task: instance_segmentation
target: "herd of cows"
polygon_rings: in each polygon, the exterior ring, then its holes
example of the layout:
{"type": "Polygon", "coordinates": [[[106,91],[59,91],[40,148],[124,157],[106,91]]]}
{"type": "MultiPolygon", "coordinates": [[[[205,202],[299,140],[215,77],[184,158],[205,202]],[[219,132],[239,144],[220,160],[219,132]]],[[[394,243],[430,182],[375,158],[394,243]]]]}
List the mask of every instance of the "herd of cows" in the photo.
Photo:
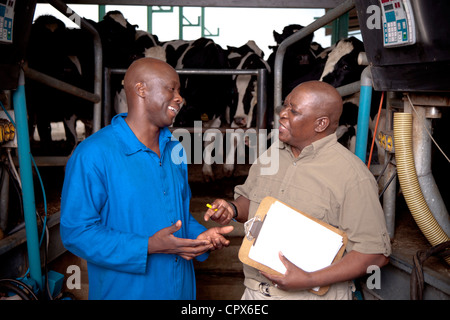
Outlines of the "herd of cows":
{"type": "MultiPolygon", "coordinates": [[[[271,48],[274,52],[266,59],[253,40],[240,47],[229,46],[225,49],[210,39],[202,38],[190,41],[180,40],[161,42],[157,36],[137,29],[136,25],[131,25],[119,11],[109,11],[100,22],[90,21],[99,33],[103,49],[103,67],[126,69],[134,60],[146,56],[151,56],[164,60],[176,69],[267,69],[267,112],[265,122],[269,130],[272,125],[273,109],[273,73],[275,55],[279,44],[285,39],[303,27],[299,25],[290,25],[285,27],[282,33],[273,32],[274,39],[277,44],[271,48]]],[[[202,121],[206,126],[214,120],[214,126],[243,127],[255,127],[256,119],[257,90],[256,75],[186,75],[180,74],[181,94],[185,100],[183,106],[174,123],[178,127],[194,127],[194,121],[202,121]]],[[[87,31],[66,28],[63,22],[52,16],[45,15],[36,19],[32,27],[28,48],[27,62],[29,67],[92,92],[94,63],[92,37],[87,31]]],[[[364,51],[363,43],[354,37],[343,39],[329,48],[323,48],[313,41],[313,33],[287,48],[283,63],[282,93],[283,99],[291,89],[301,82],[311,80],[321,80],[329,83],[336,87],[358,81],[365,66],[359,65],[357,59],[359,53],[364,51]]],[[[50,122],[64,121],[67,142],[76,145],[76,136],[73,125],[73,119],[92,119],[92,104],[88,102],[27,79],[27,101],[30,126],[37,127],[42,146],[51,141],[50,122]]],[[[106,106],[117,113],[126,111],[126,100],[123,95],[121,80],[123,76],[116,76],[110,84],[114,106],[106,106]]],[[[357,121],[357,105],[348,101],[341,119],[342,132],[351,132],[357,121]]],[[[348,137],[343,144],[348,144],[348,137]]]]}

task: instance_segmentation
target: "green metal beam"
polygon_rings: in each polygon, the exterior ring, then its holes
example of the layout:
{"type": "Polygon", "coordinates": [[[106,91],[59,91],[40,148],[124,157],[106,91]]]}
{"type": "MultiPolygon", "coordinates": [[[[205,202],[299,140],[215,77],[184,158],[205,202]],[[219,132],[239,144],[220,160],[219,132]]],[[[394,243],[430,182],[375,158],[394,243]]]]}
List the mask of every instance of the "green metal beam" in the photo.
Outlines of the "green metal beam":
{"type": "Polygon", "coordinates": [[[349,23],[349,13],[346,13],[332,22],[332,34],[331,43],[333,44],[340,40],[341,39],[346,38],[348,37],[349,23]]]}
{"type": "Polygon", "coordinates": [[[168,8],[164,8],[161,6],[147,6],[147,31],[150,33],[154,33],[152,32],[153,26],[153,14],[156,13],[173,13],[173,8],[172,6],[168,8]]]}
{"type": "Polygon", "coordinates": [[[184,15],[183,11],[183,7],[179,7],[179,39],[183,39],[183,35],[184,37],[183,31],[184,27],[200,27],[201,31],[201,37],[210,37],[219,36],[220,32],[220,28],[217,28],[217,31],[214,35],[205,25],[205,18],[206,14],[205,11],[205,7],[201,7],[201,14],[197,19],[197,23],[193,23],[188,20],[184,15]]]}
{"type": "Polygon", "coordinates": [[[105,7],[107,6],[103,5],[99,5],[98,8],[98,21],[102,21],[104,16],[105,16],[106,12],[106,8],[105,7]]]}

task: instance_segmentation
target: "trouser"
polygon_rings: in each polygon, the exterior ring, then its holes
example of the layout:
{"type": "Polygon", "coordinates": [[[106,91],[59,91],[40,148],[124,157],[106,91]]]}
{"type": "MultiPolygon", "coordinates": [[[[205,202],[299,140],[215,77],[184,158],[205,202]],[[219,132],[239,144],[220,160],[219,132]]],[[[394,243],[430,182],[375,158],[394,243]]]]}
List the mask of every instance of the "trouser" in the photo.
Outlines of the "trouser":
{"type": "Polygon", "coordinates": [[[274,286],[267,283],[262,283],[252,279],[246,278],[244,282],[246,288],[241,298],[243,300],[350,300],[352,297],[352,287],[351,282],[342,282],[333,285],[327,293],[322,296],[313,293],[307,290],[295,291],[285,291],[274,287],[274,286]]]}

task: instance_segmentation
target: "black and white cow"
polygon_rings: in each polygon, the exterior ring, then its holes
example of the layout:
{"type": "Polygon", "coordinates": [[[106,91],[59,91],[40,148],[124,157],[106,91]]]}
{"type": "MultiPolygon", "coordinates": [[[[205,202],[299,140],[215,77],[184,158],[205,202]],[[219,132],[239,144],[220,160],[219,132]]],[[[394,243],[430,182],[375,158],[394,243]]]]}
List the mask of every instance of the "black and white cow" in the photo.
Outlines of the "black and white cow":
{"type": "MultiPolygon", "coordinates": [[[[233,75],[233,81],[235,88],[233,92],[233,100],[230,109],[230,122],[232,128],[239,127],[256,127],[256,123],[255,108],[257,104],[257,75],[233,75]]],[[[247,43],[239,48],[228,46],[228,59],[230,62],[231,69],[242,70],[266,69],[270,75],[271,69],[269,65],[264,59],[264,52],[258,47],[254,41],[248,41],[247,43]]]]}
{"type": "MultiPolygon", "coordinates": [[[[67,29],[62,21],[50,15],[44,15],[37,18],[32,26],[27,49],[27,62],[29,67],[62,81],[92,92],[93,84],[93,77],[89,70],[93,63],[93,49],[85,44],[92,43],[92,39],[85,31],[77,29],[67,29]]],[[[77,136],[75,124],[75,118],[92,119],[92,103],[85,100],[52,88],[31,79],[26,79],[26,94],[29,117],[30,132],[32,135],[34,125],[36,125],[40,140],[41,150],[44,154],[55,153],[53,145],[51,123],[63,121],[65,130],[67,151],[70,152],[77,142],[77,136]]]]}
{"type": "Polygon", "coordinates": [[[120,11],[108,11],[99,23],[91,22],[99,33],[102,42],[103,52],[103,63],[104,67],[117,68],[128,68],[131,63],[142,54],[136,50],[136,32],[137,26],[130,24],[120,11]]]}
{"type": "MultiPolygon", "coordinates": [[[[255,128],[257,120],[257,98],[258,92],[257,79],[257,75],[241,75],[233,75],[233,98],[232,103],[229,109],[229,118],[228,123],[231,128],[255,128]]],[[[251,40],[241,47],[236,47],[228,46],[228,58],[231,69],[242,70],[266,69],[270,75],[271,70],[269,65],[264,59],[264,52],[259,48],[255,42],[251,40]]],[[[248,146],[248,142],[243,135],[237,134],[225,136],[229,146],[225,146],[225,161],[223,167],[224,175],[228,177],[232,175],[235,167],[237,151],[242,151],[242,147],[248,146]]],[[[246,157],[242,154],[239,154],[240,157],[246,157]]]]}
{"type": "MultiPolygon", "coordinates": [[[[219,118],[224,123],[226,111],[231,102],[231,92],[232,80],[230,75],[190,75],[180,74],[181,90],[181,94],[185,101],[184,105],[174,122],[174,126],[190,127],[194,126],[192,120],[202,120],[206,122],[219,118]]],[[[176,69],[229,69],[229,64],[227,58],[226,51],[211,39],[204,38],[200,38],[190,42],[177,60],[176,65],[170,57],[168,46],[165,44],[167,61],[171,65],[176,69]]],[[[177,53],[182,53],[179,49],[177,53]]]]}
{"type": "MultiPolygon", "coordinates": [[[[204,121],[206,125],[214,120],[215,122],[219,121],[218,127],[225,119],[226,110],[231,103],[231,99],[232,81],[231,76],[215,75],[188,75],[180,74],[180,81],[181,85],[180,92],[184,100],[183,106],[176,118],[173,125],[175,127],[193,127],[195,121],[204,121]]],[[[144,56],[150,56],[165,61],[177,70],[184,69],[229,69],[229,65],[227,59],[225,51],[211,39],[202,38],[190,41],[182,40],[176,40],[160,43],[154,36],[147,33],[138,31],[136,41],[145,42],[145,45],[139,44],[140,49],[145,48],[144,56]],[[153,43],[153,47],[148,45],[149,41],[153,43]],[[143,37],[145,41],[141,41],[143,37]]],[[[123,90],[116,90],[115,99],[115,109],[117,113],[123,112],[127,112],[126,98],[123,90]]]]}
{"type": "Polygon", "coordinates": [[[344,39],[339,40],[331,49],[328,54],[326,62],[320,80],[328,83],[337,88],[338,87],[360,80],[361,74],[366,66],[358,64],[358,57],[360,53],[365,51],[363,42],[354,37],[344,39]]]}
{"type": "MultiPolygon", "coordinates": [[[[217,128],[226,124],[227,120],[226,118],[227,110],[231,104],[232,94],[232,77],[229,75],[188,75],[180,74],[181,94],[184,99],[184,103],[182,108],[174,121],[174,127],[193,127],[195,121],[202,121],[203,128],[217,128]]],[[[200,38],[192,41],[175,40],[162,44],[165,49],[167,62],[172,65],[175,69],[229,69],[230,67],[227,57],[226,51],[212,40],[205,38],[200,38]]],[[[212,154],[215,153],[214,159],[223,158],[222,153],[223,152],[222,145],[221,134],[211,133],[206,133],[203,137],[205,144],[204,156],[202,169],[204,177],[207,181],[215,179],[212,168],[213,158],[212,154]]]]}
{"type": "Polygon", "coordinates": [[[135,45],[137,53],[141,52],[142,57],[151,57],[166,61],[166,56],[164,48],[161,45],[157,36],[149,33],[149,32],[141,30],[136,30],[135,45]]]}
{"type": "MultiPolygon", "coordinates": [[[[320,58],[319,60],[320,54],[324,49],[318,44],[313,41],[314,35],[313,33],[287,47],[283,60],[282,79],[282,98],[284,99],[295,86],[302,82],[310,80],[318,80],[322,73],[325,62],[326,59],[320,58]]],[[[301,25],[294,24],[284,27],[283,32],[280,34],[274,30],[273,35],[277,45],[269,47],[273,50],[267,61],[273,70],[275,62],[275,58],[279,45],[286,39],[304,27],[301,25]]]]}

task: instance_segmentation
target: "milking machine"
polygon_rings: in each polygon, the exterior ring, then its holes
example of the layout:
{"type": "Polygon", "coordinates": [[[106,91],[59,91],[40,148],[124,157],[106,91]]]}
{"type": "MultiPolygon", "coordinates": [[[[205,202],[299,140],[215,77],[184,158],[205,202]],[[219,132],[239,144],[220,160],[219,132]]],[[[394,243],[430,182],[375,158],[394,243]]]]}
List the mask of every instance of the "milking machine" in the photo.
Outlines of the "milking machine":
{"type": "MultiPolygon", "coordinates": [[[[439,119],[445,108],[450,106],[450,44],[446,39],[450,30],[448,19],[450,12],[450,5],[449,1],[399,0],[356,0],[355,3],[368,62],[369,83],[374,90],[387,93],[386,116],[386,125],[377,133],[378,145],[386,150],[385,164],[385,182],[392,176],[398,176],[400,188],[406,203],[417,225],[431,246],[437,246],[450,240],[450,218],[443,199],[432,173],[432,162],[433,121],[444,121],[439,119]]],[[[391,183],[383,196],[383,204],[390,236],[394,238],[396,201],[397,192],[395,183],[391,183]]],[[[432,285],[443,291],[445,296],[450,297],[450,284],[448,280],[442,282],[438,273],[432,285]]],[[[403,261],[397,260],[394,252],[391,262],[410,272],[403,261]]],[[[444,156],[449,161],[445,151],[436,143],[439,152],[433,158],[444,156]]],[[[446,256],[445,260],[450,266],[450,257],[446,256]]],[[[448,171],[439,169],[438,174],[448,171]]]]}

